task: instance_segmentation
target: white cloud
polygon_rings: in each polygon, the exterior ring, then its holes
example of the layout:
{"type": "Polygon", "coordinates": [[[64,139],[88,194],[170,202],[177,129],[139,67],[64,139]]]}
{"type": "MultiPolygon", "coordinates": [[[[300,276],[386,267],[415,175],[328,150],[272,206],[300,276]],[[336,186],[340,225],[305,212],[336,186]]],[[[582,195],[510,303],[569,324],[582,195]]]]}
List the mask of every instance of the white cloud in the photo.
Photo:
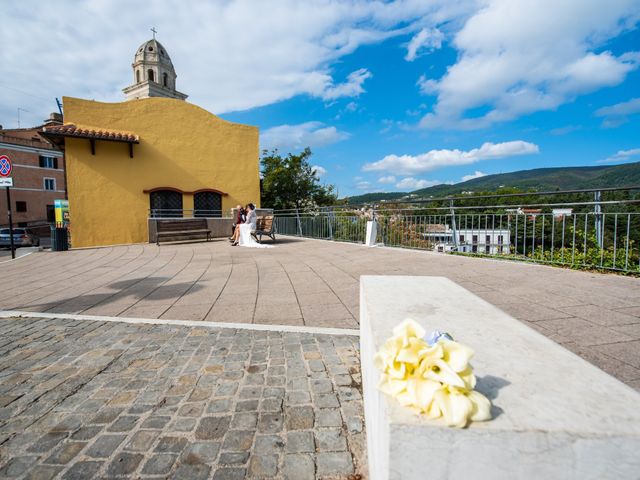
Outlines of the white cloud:
{"type": "Polygon", "coordinates": [[[582,129],[582,126],[578,125],[566,125],[566,126],[555,128],[551,130],[550,131],[551,134],[555,136],[559,136],[568,134],[582,129]]]}
{"type": "Polygon", "coordinates": [[[621,83],[640,63],[637,52],[630,52],[617,56],[600,48],[610,39],[635,25],[640,11],[637,0],[616,0],[609,2],[594,0],[523,0],[515,2],[511,0],[488,0],[485,7],[476,12],[456,35],[453,43],[460,53],[457,62],[439,79],[421,78],[417,84],[423,93],[438,96],[433,110],[422,118],[420,125],[425,128],[455,128],[466,129],[486,127],[494,123],[511,120],[537,111],[554,109],[579,95],[621,83]],[[470,111],[482,112],[470,117],[470,111]]]}
{"type": "Polygon", "coordinates": [[[432,95],[437,94],[438,90],[438,82],[432,79],[428,79],[425,74],[421,75],[416,83],[418,87],[420,92],[425,95],[432,95]]]}
{"type": "Polygon", "coordinates": [[[486,176],[487,174],[477,170],[472,174],[464,175],[461,179],[462,182],[466,182],[466,181],[486,176]]]}
{"type": "Polygon", "coordinates": [[[371,190],[374,188],[373,184],[367,181],[360,181],[356,183],[356,188],[360,190],[371,190]]]}
{"type": "Polygon", "coordinates": [[[390,176],[385,176],[381,177],[378,179],[378,183],[387,184],[391,184],[396,182],[396,177],[392,175],[388,175],[390,176]]]}
{"type": "Polygon", "coordinates": [[[635,149],[625,150],[621,150],[606,159],[600,160],[596,163],[622,163],[633,160],[637,160],[640,155],[640,147],[635,149]]]}
{"type": "Polygon", "coordinates": [[[422,179],[417,179],[413,177],[405,177],[397,183],[396,182],[395,187],[400,189],[407,190],[414,190],[421,189],[436,185],[443,183],[439,181],[434,181],[422,179]]]}
{"type": "Polygon", "coordinates": [[[281,125],[264,130],[261,134],[260,139],[261,149],[301,149],[308,146],[312,148],[325,146],[349,138],[349,133],[337,130],[335,126],[326,126],[321,122],[311,121],[295,125],[281,125]]]}
{"type": "Polygon", "coordinates": [[[629,121],[629,116],[640,113],[640,98],[634,98],[627,101],[604,107],[596,110],[595,115],[601,117],[605,117],[602,124],[602,127],[609,128],[618,126],[629,121]]]}
{"type": "Polygon", "coordinates": [[[345,111],[352,112],[356,111],[358,107],[357,103],[353,102],[349,102],[345,107],[345,111]]]}
{"type": "Polygon", "coordinates": [[[419,174],[439,168],[476,163],[480,161],[538,153],[540,148],[532,143],[519,140],[495,144],[488,142],[477,148],[467,151],[457,150],[434,150],[418,155],[388,155],[378,161],[364,165],[362,171],[386,171],[398,174],[419,174]]]}
{"type": "Polygon", "coordinates": [[[327,174],[327,170],[323,167],[318,165],[315,165],[311,167],[312,169],[319,178],[324,176],[327,174]]]}
{"type": "Polygon", "coordinates": [[[413,61],[425,51],[440,49],[445,35],[437,28],[423,28],[415,35],[411,39],[407,46],[407,53],[405,57],[406,61],[413,61]]]}
{"type": "Polygon", "coordinates": [[[343,97],[356,97],[364,92],[363,85],[364,81],[372,76],[371,72],[364,68],[361,68],[349,74],[346,81],[337,85],[330,84],[326,85],[320,96],[325,100],[334,100],[343,97]]]}
{"type": "Polygon", "coordinates": [[[355,70],[346,79],[336,78],[333,68],[342,58],[364,45],[376,44],[394,36],[411,34],[423,27],[446,22],[475,7],[472,0],[453,5],[445,0],[398,0],[389,2],[362,0],[283,0],[275,2],[244,0],[207,2],[190,2],[180,9],[172,0],[156,0],[149,8],[149,2],[138,0],[80,0],[72,2],[41,2],[35,9],[30,2],[2,2],[3,27],[0,31],[0,44],[11,47],[0,49],[0,61],[3,71],[0,92],[0,117],[5,127],[11,127],[18,107],[28,110],[23,116],[23,123],[38,123],[55,108],[55,97],[75,96],[103,101],[120,101],[124,98],[120,90],[133,80],[131,64],[136,48],[151,36],[150,26],[156,25],[159,38],[171,56],[178,75],[177,88],[190,95],[189,100],[217,114],[267,105],[303,94],[329,100],[363,93],[363,82],[372,75],[365,69],[355,70]]]}

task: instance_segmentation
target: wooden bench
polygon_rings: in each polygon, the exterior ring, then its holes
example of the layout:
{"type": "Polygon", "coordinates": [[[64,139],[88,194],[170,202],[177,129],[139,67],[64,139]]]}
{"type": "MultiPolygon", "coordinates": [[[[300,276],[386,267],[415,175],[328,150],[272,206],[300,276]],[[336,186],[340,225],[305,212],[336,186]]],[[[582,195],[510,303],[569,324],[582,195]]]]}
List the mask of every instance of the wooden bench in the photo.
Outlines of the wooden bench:
{"type": "Polygon", "coordinates": [[[211,232],[207,224],[207,220],[203,218],[204,219],[187,219],[165,220],[157,220],[156,225],[157,230],[156,237],[156,242],[158,246],[161,239],[168,237],[172,238],[179,237],[186,237],[201,236],[205,237],[208,242],[211,237],[211,232]]]}
{"type": "Polygon", "coordinates": [[[256,230],[252,234],[256,240],[260,243],[262,242],[262,236],[267,236],[271,238],[275,242],[276,238],[275,236],[276,232],[273,215],[266,215],[257,217],[256,224],[256,230]]]}

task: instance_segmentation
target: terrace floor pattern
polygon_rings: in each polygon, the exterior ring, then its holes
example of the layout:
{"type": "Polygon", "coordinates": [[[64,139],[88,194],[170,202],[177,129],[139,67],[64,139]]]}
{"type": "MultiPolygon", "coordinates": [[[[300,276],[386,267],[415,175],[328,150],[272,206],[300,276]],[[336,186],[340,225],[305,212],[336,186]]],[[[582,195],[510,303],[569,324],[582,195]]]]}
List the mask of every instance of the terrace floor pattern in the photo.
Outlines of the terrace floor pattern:
{"type": "MultiPolygon", "coordinates": [[[[358,328],[359,276],[364,275],[435,275],[449,278],[636,389],[640,390],[640,279],[616,275],[585,272],[531,264],[456,256],[404,249],[368,248],[360,245],[285,237],[280,237],[274,249],[249,249],[232,247],[225,241],[156,246],[152,244],[134,245],[33,254],[11,262],[0,263],[0,275],[5,285],[0,308],[6,310],[144,318],[343,328],[358,328]]],[[[433,326],[446,329],[446,325],[433,326]]]]}

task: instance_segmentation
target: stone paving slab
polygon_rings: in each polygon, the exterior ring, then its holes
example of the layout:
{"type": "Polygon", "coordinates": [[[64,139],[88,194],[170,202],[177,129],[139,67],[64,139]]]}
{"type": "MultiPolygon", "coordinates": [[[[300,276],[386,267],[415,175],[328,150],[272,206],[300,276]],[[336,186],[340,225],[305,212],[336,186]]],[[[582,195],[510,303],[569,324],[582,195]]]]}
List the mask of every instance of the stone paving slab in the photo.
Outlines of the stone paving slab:
{"type": "Polygon", "coordinates": [[[352,475],[366,475],[365,444],[358,339],[351,336],[108,322],[34,318],[28,319],[0,319],[0,478],[56,478],[61,479],[118,478],[235,479],[247,478],[302,479],[345,479],[352,475]]]}
{"type": "Polygon", "coordinates": [[[360,275],[438,275],[447,277],[640,391],[640,279],[618,275],[587,272],[530,264],[474,258],[403,249],[371,248],[353,244],[282,237],[273,249],[249,249],[232,247],[224,241],[175,245],[134,245],[33,254],[15,261],[0,263],[0,278],[6,279],[4,295],[0,300],[0,309],[40,312],[266,324],[279,324],[318,327],[358,328],[360,275]]]}

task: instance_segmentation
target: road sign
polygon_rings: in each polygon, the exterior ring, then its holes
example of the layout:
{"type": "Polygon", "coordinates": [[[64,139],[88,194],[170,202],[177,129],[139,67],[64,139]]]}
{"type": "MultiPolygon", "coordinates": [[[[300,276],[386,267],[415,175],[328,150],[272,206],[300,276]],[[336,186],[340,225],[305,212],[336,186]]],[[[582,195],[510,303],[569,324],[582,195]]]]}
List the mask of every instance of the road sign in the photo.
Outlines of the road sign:
{"type": "Polygon", "coordinates": [[[4,155],[0,155],[0,177],[8,177],[11,173],[12,169],[12,165],[11,161],[8,156],[4,155]]]}
{"type": "Polygon", "coordinates": [[[7,211],[9,228],[10,244],[12,259],[15,259],[15,248],[13,236],[13,227],[11,203],[10,189],[13,185],[12,177],[8,177],[11,173],[12,169],[11,161],[7,155],[0,155],[0,186],[5,186],[7,202],[7,211]]]}

